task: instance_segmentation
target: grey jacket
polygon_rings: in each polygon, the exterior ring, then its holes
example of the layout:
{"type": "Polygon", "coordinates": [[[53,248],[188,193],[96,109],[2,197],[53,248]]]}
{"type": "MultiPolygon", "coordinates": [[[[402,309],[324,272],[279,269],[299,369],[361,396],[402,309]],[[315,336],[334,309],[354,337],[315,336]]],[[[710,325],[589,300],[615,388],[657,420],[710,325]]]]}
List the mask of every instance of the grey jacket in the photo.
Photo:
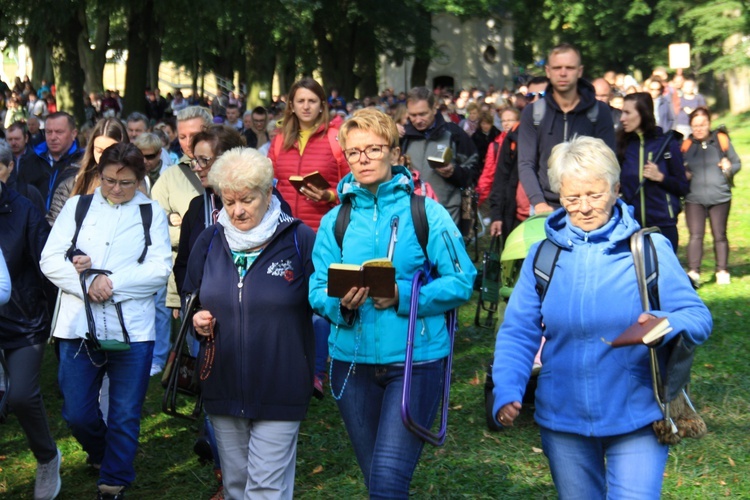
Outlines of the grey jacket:
{"type": "Polygon", "coordinates": [[[685,199],[686,202],[709,206],[727,202],[731,200],[731,187],[729,181],[718,165],[722,157],[726,155],[732,166],[730,175],[734,175],[741,169],[741,160],[730,142],[726,153],[722,151],[715,130],[706,141],[698,141],[690,137],[691,144],[683,156],[686,169],[692,174],[690,182],[690,189],[685,199]]]}

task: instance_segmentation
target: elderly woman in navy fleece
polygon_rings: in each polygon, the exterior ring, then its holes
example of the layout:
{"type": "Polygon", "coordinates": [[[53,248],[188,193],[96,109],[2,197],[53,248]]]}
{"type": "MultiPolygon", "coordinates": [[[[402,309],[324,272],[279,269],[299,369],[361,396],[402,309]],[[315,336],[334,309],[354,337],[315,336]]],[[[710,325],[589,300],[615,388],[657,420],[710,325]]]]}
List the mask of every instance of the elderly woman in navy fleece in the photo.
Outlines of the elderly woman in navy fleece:
{"type": "Polygon", "coordinates": [[[203,399],[214,429],[221,462],[225,494],[230,498],[293,498],[296,446],[300,423],[306,414],[312,393],[315,352],[311,308],[308,302],[308,279],[313,270],[311,256],[315,235],[311,229],[282,211],[277,197],[272,194],[273,172],[271,161],[253,149],[236,148],[224,153],[214,164],[209,174],[209,184],[220,193],[223,205],[216,224],[208,227],[199,237],[191,251],[183,292],[199,292],[201,308],[193,317],[193,325],[202,345],[199,356],[203,399]]]}

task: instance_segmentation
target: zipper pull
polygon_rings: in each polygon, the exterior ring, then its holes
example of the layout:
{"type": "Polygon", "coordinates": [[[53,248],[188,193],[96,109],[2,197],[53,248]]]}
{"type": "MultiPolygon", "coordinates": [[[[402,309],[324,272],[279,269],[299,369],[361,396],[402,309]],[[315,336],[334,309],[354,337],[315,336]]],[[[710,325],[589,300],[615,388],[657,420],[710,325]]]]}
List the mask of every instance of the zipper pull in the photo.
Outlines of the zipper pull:
{"type": "Polygon", "coordinates": [[[241,304],[242,298],[242,294],[243,284],[242,280],[240,280],[237,285],[237,286],[239,290],[239,301],[241,304]]]}

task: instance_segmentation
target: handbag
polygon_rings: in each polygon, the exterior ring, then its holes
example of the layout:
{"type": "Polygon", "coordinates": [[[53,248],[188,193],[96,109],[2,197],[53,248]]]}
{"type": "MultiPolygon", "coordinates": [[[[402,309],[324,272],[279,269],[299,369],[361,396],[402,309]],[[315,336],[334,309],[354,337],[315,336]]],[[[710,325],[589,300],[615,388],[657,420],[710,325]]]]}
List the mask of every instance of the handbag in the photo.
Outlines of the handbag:
{"type": "MultiPolygon", "coordinates": [[[[700,439],[708,432],[705,422],[695,409],[689,397],[687,389],[696,346],[688,344],[680,333],[665,346],[661,346],[657,352],[656,346],[649,346],[650,363],[654,395],[664,417],[654,422],[652,426],[659,442],[663,444],[673,445],[678,443],[684,438],[700,439]]],[[[659,309],[659,301],[657,285],[658,277],[658,259],[653,243],[648,235],[658,228],[644,228],[631,236],[630,243],[633,256],[639,292],[644,312],[650,311],[652,306],[659,309]]]]}
{"type": "Polygon", "coordinates": [[[86,278],[90,275],[102,275],[107,276],[113,273],[108,270],[90,268],[80,273],[79,278],[83,294],[84,305],[87,322],[88,330],[85,335],[85,341],[91,350],[98,351],[96,350],[115,352],[125,351],[130,350],[130,339],[124,321],[121,303],[117,302],[114,305],[118,321],[122,332],[123,340],[111,338],[107,338],[106,321],[105,324],[105,338],[101,339],[97,337],[96,330],[96,324],[87,291],[86,278]]]}

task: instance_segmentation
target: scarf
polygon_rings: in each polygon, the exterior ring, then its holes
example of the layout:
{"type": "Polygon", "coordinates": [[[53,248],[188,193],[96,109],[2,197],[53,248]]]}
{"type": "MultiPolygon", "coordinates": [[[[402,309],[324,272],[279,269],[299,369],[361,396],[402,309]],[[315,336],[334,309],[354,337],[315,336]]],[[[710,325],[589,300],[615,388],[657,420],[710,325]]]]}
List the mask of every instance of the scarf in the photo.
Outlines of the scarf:
{"type": "Polygon", "coordinates": [[[278,225],[281,213],[281,208],[279,200],[272,194],[270,205],[259,224],[247,231],[238,230],[232,223],[225,207],[221,209],[217,222],[224,227],[224,235],[231,250],[235,252],[239,252],[254,248],[260,247],[270,240],[275,232],[278,225]]]}

